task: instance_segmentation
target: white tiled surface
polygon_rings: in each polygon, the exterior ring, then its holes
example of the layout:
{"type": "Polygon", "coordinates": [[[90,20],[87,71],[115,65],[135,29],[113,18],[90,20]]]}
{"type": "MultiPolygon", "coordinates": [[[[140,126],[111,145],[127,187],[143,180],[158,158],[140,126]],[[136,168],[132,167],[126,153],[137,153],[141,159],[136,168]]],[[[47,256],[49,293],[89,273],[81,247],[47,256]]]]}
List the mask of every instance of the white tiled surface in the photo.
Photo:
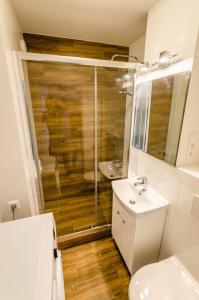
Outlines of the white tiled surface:
{"type": "MultiPolygon", "coordinates": [[[[2,220],[7,221],[13,219],[7,202],[13,200],[19,200],[21,209],[16,211],[16,218],[29,216],[32,212],[30,202],[33,199],[31,189],[29,183],[32,179],[32,173],[28,172],[27,164],[31,162],[26,157],[26,148],[28,147],[24,141],[25,131],[21,121],[22,115],[21,105],[18,99],[18,91],[16,87],[14,78],[15,70],[12,59],[13,51],[20,51],[20,42],[23,38],[22,34],[22,30],[11,4],[11,1],[5,0],[0,0],[0,64],[1,68],[0,77],[0,103],[2,108],[1,112],[0,125],[1,147],[0,164],[0,180],[1,184],[0,193],[0,211],[2,215],[2,220]]],[[[32,152],[31,148],[29,143],[29,152],[32,152]]],[[[24,115],[26,114],[25,107],[24,109],[24,115]]]]}
{"type": "Polygon", "coordinates": [[[145,57],[145,61],[149,61],[151,63],[157,61],[160,52],[167,49],[172,53],[177,53],[180,58],[190,57],[193,55],[198,28],[198,17],[199,1],[197,0],[184,1],[180,0],[160,0],[162,1],[157,1],[155,5],[150,8],[148,15],[146,38],[145,57]]]}
{"type": "Polygon", "coordinates": [[[183,166],[195,164],[199,164],[199,120],[198,113],[199,109],[198,92],[198,87],[199,65],[199,34],[196,47],[195,52],[192,72],[189,89],[187,97],[187,101],[182,128],[182,132],[179,147],[177,162],[177,166],[183,166]]]}
{"type": "Polygon", "coordinates": [[[131,156],[133,159],[130,163],[129,177],[135,174],[139,176],[147,176],[149,179],[150,185],[170,202],[170,206],[168,210],[162,244],[160,258],[161,259],[168,257],[171,255],[175,254],[189,270],[195,278],[199,281],[199,219],[192,215],[192,201],[195,194],[199,194],[199,179],[192,176],[181,171],[140,151],[131,149],[131,156]]]}
{"type": "MultiPolygon", "coordinates": [[[[131,147],[130,153],[129,172],[129,177],[136,176],[147,176],[152,187],[170,202],[170,206],[168,210],[160,255],[160,259],[166,258],[173,254],[177,256],[199,282],[199,220],[197,217],[199,214],[196,202],[193,206],[193,199],[195,194],[199,195],[199,176],[194,177],[193,174],[199,174],[196,170],[199,165],[199,154],[198,150],[199,140],[198,136],[199,124],[199,100],[199,90],[198,86],[199,66],[199,36],[196,48],[190,85],[183,124],[179,148],[177,165],[182,169],[175,168],[140,151],[136,150],[131,147]],[[198,165],[190,166],[193,163],[198,165]]],[[[158,7],[162,4],[168,5],[167,1],[160,1],[158,7]]],[[[149,28],[147,35],[148,42],[151,37],[149,28]]],[[[161,41],[155,36],[156,41],[161,45],[161,41]]],[[[151,44],[152,49],[154,49],[154,44],[151,44]]],[[[180,31],[176,31],[178,35],[180,31]]],[[[175,0],[176,3],[180,0],[175,0]]],[[[160,25],[160,30],[163,28],[160,25]]],[[[167,37],[171,40],[169,35],[167,37]]]]}

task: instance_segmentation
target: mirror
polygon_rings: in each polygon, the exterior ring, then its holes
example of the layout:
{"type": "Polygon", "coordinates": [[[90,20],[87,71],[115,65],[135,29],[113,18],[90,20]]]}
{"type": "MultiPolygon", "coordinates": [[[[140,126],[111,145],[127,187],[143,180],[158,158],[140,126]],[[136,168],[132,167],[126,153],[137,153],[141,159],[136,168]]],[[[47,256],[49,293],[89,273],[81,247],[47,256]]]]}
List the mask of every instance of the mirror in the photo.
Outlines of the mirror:
{"type": "Polygon", "coordinates": [[[163,160],[173,165],[176,165],[177,154],[185,106],[190,77],[191,72],[184,72],[148,81],[140,82],[135,86],[134,103],[135,103],[134,116],[133,147],[141,150],[149,154],[158,159],[163,160]]]}

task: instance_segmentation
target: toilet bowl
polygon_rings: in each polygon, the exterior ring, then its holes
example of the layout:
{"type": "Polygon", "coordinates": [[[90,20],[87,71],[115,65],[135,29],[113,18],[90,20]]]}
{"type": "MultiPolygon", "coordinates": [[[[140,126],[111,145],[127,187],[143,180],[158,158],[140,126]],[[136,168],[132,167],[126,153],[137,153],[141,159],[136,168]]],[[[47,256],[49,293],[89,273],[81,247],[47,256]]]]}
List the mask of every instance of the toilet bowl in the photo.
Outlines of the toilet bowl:
{"type": "Polygon", "coordinates": [[[162,261],[145,266],[135,273],[131,280],[129,287],[129,300],[194,300],[199,300],[199,284],[192,276],[178,259],[176,256],[171,256],[171,257],[162,261]]]}

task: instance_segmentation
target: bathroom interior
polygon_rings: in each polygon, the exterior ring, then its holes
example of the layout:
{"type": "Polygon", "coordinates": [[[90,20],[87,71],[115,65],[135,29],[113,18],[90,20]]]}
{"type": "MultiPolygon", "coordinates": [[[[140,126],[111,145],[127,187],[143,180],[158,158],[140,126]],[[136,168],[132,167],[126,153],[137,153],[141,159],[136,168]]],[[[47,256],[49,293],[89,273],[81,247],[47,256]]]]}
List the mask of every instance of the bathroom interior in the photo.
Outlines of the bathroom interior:
{"type": "Polygon", "coordinates": [[[199,300],[199,84],[199,0],[117,0],[113,1],[69,0],[0,0],[0,92],[2,105],[0,123],[1,146],[0,171],[1,180],[0,199],[0,299],[7,300],[158,300],[199,300]]]}

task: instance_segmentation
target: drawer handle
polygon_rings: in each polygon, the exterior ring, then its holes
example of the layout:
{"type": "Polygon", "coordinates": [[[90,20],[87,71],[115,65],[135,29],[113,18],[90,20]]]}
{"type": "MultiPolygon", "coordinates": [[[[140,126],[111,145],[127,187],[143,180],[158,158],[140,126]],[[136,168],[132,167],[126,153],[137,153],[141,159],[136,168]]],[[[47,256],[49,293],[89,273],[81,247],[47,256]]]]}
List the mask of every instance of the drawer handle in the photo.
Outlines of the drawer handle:
{"type": "Polygon", "coordinates": [[[124,220],[121,221],[123,222],[121,223],[126,224],[126,221],[124,220]]]}
{"type": "Polygon", "coordinates": [[[53,253],[54,253],[54,257],[55,259],[58,258],[58,249],[56,248],[54,248],[53,253]]]}
{"type": "Polygon", "coordinates": [[[120,213],[121,212],[117,211],[117,214],[120,215],[120,213]]]}

